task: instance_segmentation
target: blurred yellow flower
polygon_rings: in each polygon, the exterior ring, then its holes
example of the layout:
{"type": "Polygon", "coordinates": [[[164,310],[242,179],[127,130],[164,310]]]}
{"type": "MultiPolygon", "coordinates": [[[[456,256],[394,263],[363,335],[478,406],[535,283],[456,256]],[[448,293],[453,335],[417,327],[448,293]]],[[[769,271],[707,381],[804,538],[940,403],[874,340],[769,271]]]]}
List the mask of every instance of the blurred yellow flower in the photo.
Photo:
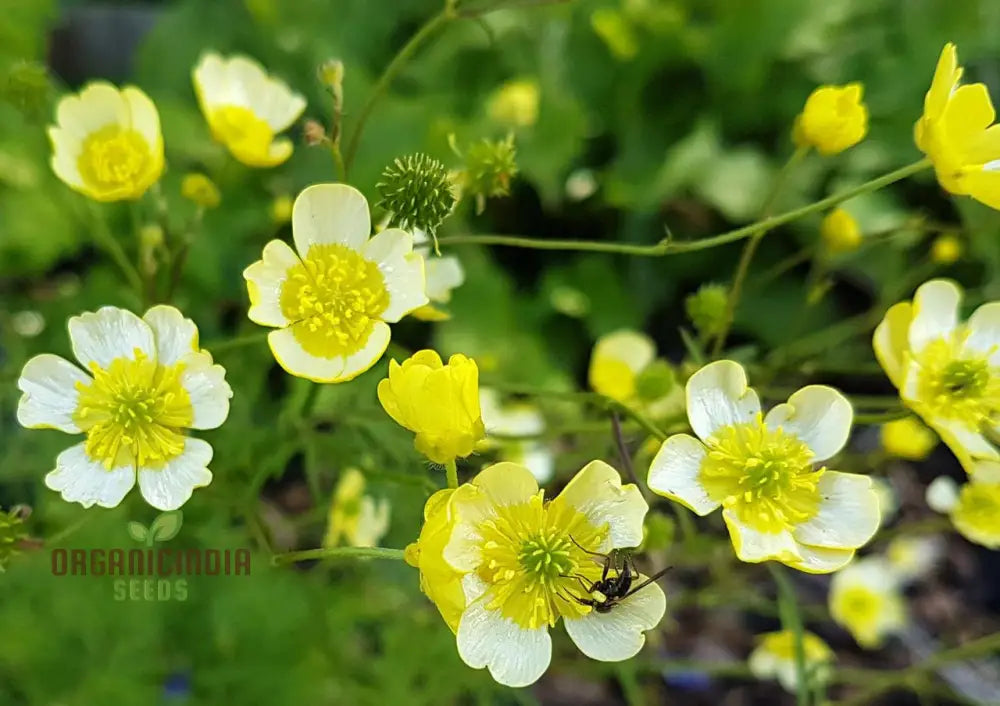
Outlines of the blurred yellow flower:
{"type": "Polygon", "coordinates": [[[814,467],[838,453],[848,440],[854,414],[850,402],[836,389],[819,385],[806,386],[763,416],[756,391],[748,387],[744,369],[734,361],[722,360],[706,365],[689,378],[686,387],[688,421],[698,438],[685,434],[674,434],[664,442],[649,468],[648,485],[654,492],[682,504],[702,517],[721,507],[736,554],[743,561],[754,563],[773,559],[808,573],[828,573],[842,568],[853,558],[855,550],[869,541],[880,524],[879,502],[869,477],[814,467]]]}
{"type": "Polygon", "coordinates": [[[918,414],[952,450],[968,472],[972,473],[977,459],[1000,461],[1000,451],[990,439],[987,431],[1000,424],[1000,302],[990,302],[979,307],[966,322],[959,321],[959,308],[962,292],[953,282],[938,279],[927,282],[918,288],[912,302],[902,302],[891,307],[876,330],[872,341],[876,356],[889,378],[897,388],[904,404],[918,414]]]}
{"type": "Polygon", "coordinates": [[[937,435],[915,417],[908,417],[889,422],[881,426],[881,443],[885,451],[892,456],[917,461],[925,459],[938,443],[937,435]]]}
{"type": "Polygon", "coordinates": [[[545,429],[545,418],[536,406],[524,402],[503,404],[498,391],[483,387],[480,391],[480,405],[487,436],[480,445],[485,449],[497,449],[500,460],[512,462],[527,467],[541,485],[552,479],[555,458],[550,443],[541,437],[545,429]],[[501,435],[499,439],[493,438],[493,434],[501,435]],[[520,436],[526,438],[509,438],[520,436]]]}
{"type": "Polygon", "coordinates": [[[595,10],[590,19],[592,28],[605,44],[613,56],[620,61],[628,61],[632,59],[638,54],[639,48],[638,39],[632,25],[622,11],[616,8],[604,7],[595,10]]]}
{"type": "Polygon", "coordinates": [[[120,90],[105,81],[88,83],[78,94],[65,96],[59,101],[56,111],[56,124],[47,129],[53,149],[51,165],[56,175],[71,188],[94,200],[105,202],[139,199],[159,178],[164,168],[164,146],[157,109],[147,95],[137,88],[129,86],[120,90]]]}
{"type": "Polygon", "coordinates": [[[390,325],[425,303],[423,261],[412,250],[412,235],[398,229],[387,229],[372,237],[368,203],[360,192],[346,184],[315,184],[300,193],[293,206],[292,227],[295,250],[281,240],[273,240],[264,247],[262,259],[244,270],[251,305],[247,316],[256,323],[277,329],[268,334],[268,343],[278,363],[289,373],[318,382],[345,382],[368,370],[383,354],[390,340],[390,325]]]}
{"type": "Polygon", "coordinates": [[[842,208],[836,208],[827,214],[821,222],[820,233],[823,243],[828,252],[835,254],[847,253],[856,250],[862,243],[862,233],[856,221],[850,213],[842,208]]]}
{"type": "Polygon", "coordinates": [[[648,336],[639,332],[623,329],[599,338],[592,352],[588,375],[589,386],[596,392],[624,404],[631,402],[637,395],[637,379],[644,369],[652,363],[656,354],[655,344],[648,336]]]}
{"type": "Polygon", "coordinates": [[[886,558],[890,567],[903,582],[908,582],[922,577],[931,571],[944,554],[944,542],[942,536],[919,536],[902,535],[892,538],[886,550],[886,558]]]}
{"type": "Polygon", "coordinates": [[[540,95],[540,89],[536,80],[529,78],[524,78],[509,81],[500,86],[489,99],[487,108],[490,118],[499,124],[510,127],[520,128],[533,126],[537,122],[539,109],[540,95]]]}
{"type": "Polygon", "coordinates": [[[883,559],[875,558],[865,558],[854,562],[834,575],[830,585],[829,606],[831,617],[850,632],[858,644],[865,649],[878,649],[888,636],[900,632],[906,623],[905,605],[898,576],[883,559]]]}
{"type": "MultiPolygon", "coordinates": [[[[795,634],[788,629],[758,636],[759,643],[748,659],[748,666],[752,674],[759,679],[775,679],[790,693],[796,693],[798,681],[795,654],[795,634]]],[[[806,671],[810,675],[810,684],[814,685],[827,680],[830,672],[829,666],[834,660],[835,654],[822,639],[810,632],[803,632],[802,639],[806,671]]]]}
{"type": "Polygon", "coordinates": [[[1000,482],[978,482],[974,480],[961,487],[957,502],[951,510],[951,519],[959,533],[970,541],[992,549],[1000,549],[1000,482]]]}
{"type": "Polygon", "coordinates": [[[182,178],[181,189],[182,196],[203,208],[209,209],[217,207],[222,199],[218,188],[212,180],[203,174],[199,173],[189,173],[182,178]]]}
{"type": "Polygon", "coordinates": [[[343,538],[349,546],[360,547],[375,547],[389,528],[390,509],[388,501],[384,497],[378,501],[364,494],[366,482],[364,476],[358,469],[350,468],[343,472],[336,487],[328,518],[328,527],[322,546],[329,547],[337,546],[343,538]]]}
{"type": "Polygon", "coordinates": [[[277,134],[287,129],[302,113],[306,105],[305,99],[292,91],[285,83],[268,75],[256,61],[244,56],[222,57],[215,53],[207,53],[201,57],[193,72],[193,81],[199,104],[214,138],[223,144],[237,160],[251,167],[271,167],[282,163],[290,157],[293,151],[292,142],[286,138],[275,139],[277,134]]]}
{"type": "Polygon", "coordinates": [[[929,89],[925,97],[923,114],[915,126],[914,135],[916,144],[932,161],[938,181],[945,190],[956,195],[966,195],[993,208],[1000,208],[1000,129],[993,125],[996,115],[986,86],[981,83],[958,85],[963,72],[958,63],[956,46],[948,42],[942,51],[929,89]]]}
{"type": "Polygon", "coordinates": [[[453,568],[445,560],[443,554],[446,545],[450,540],[455,521],[448,502],[455,490],[444,489],[436,492],[427,500],[424,510],[424,523],[417,541],[407,546],[405,556],[406,562],[420,571],[420,588],[435,605],[453,633],[457,631],[462,614],[467,604],[462,586],[463,573],[453,568]]]}
{"type": "Polygon", "coordinates": [[[278,225],[283,225],[291,221],[293,206],[293,200],[291,196],[287,194],[282,194],[275,197],[270,206],[270,214],[272,222],[278,225]]]}
{"type": "Polygon", "coordinates": [[[942,234],[935,239],[931,246],[931,259],[934,263],[942,265],[948,265],[957,261],[962,255],[964,251],[964,247],[961,240],[953,234],[942,234]]]}
{"type": "Polygon", "coordinates": [[[434,463],[444,464],[472,454],[476,445],[486,435],[480,409],[477,367],[475,361],[460,354],[451,355],[446,366],[434,350],[421,350],[399,365],[394,359],[390,363],[388,378],[379,383],[377,393],[383,408],[396,422],[416,435],[414,444],[417,450],[434,463]]]}
{"type": "Polygon", "coordinates": [[[823,86],[815,89],[808,98],[802,111],[796,119],[793,131],[794,142],[801,147],[812,147],[824,155],[834,155],[859,143],[867,135],[868,121],[868,111],[862,100],[863,89],[861,83],[851,83],[843,86],[823,86]]]}
{"type": "MultiPolygon", "coordinates": [[[[548,630],[562,618],[569,636],[586,656],[603,661],[621,661],[635,656],[646,642],[644,632],[655,628],[664,615],[666,603],[663,591],[655,582],[639,590],[608,611],[599,611],[572,598],[590,598],[585,586],[600,578],[603,565],[586,552],[602,552],[638,546],[642,539],[643,523],[648,507],[636,485],[622,485],[619,472],[599,460],[585,465],[556,498],[548,502],[528,468],[504,462],[489,467],[448,496],[446,518],[453,524],[439,554],[441,562],[460,574],[465,604],[455,631],[459,655],[472,668],[488,668],[492,677],[501,684],[517,687],[535,683],[550,665],[552,646],[548,630]]],[[[453,589],[455,573],[441,571],[442,585],[431,590],[453,589]]],[[[420,551],[419,558],[423,564],[426,552],[420,551]]]]}

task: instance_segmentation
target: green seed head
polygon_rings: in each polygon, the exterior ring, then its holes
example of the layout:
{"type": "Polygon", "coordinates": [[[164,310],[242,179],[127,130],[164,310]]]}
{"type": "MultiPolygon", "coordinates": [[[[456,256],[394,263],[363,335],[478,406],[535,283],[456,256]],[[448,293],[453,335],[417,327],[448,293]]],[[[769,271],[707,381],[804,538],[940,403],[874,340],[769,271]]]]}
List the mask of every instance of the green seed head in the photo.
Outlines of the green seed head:
{"type": "Polygon", "coordinates": [[[380,206],[393,213],[395,224],[407,229],[417,228],[433,234],[436,229],[451,212],[456,201],[448,171],[442,163],[421,152],[397,159],[383,171],[380,182],[375,186],[381,196],[380,206]]]}
{"type": "Polygon", "coordinates": [[[687,315],[699,332],[704,335],[713,335],[718,333],[725,324],[728,291],[724,286],[716,284],[707,284],[701,286],[697,292],[686,298],[685,303],[687,315]]]}
{"type": "Polygon", "coordinates": [[[483,139],[469,146],[465,155],[465,169],[463,175],[463,184],[465,192],[474,197],[480,205],[488,198],[497,198],[509,195],[511,181],[518,172],[513,134],[503,140],[495,141],[483,139]]]}

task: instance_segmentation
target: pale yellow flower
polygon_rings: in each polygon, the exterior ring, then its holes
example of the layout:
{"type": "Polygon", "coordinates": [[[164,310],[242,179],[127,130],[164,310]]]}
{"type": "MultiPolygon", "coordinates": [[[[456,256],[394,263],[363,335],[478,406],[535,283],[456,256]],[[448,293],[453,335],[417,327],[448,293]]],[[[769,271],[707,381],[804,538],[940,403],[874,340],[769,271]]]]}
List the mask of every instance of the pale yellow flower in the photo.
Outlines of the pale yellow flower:
{"type": "Polygon", "coordinates": [[[849,631],[860,646],[867,649],[878,649],[888,636],[899,632],[905,627],[907,620],[904,600],[898,576],[883,559],[876,558],[865,558],[854,562],[834,575],[830,585],[829,610],[834,620],[849,631]]]}
{"type": "MultiPolygon", "coordinates": [[[[797,693],[798,677],[795,655],[795,634],[788,629],[758,636],[758,645],[751,654],[748,660],[748,668],[759,679],[776,679],[788,692],[797,693]]],[[[827,680],[830,673],[830,666],[835,658],[834,653],[822,639],[810,632],[804,632],[802,636],[805,670],[810,676],[810,684],[814,685],[827,680]]]]}
{"type": "Polygon", "coordinates": [[[225,146],[236,159],[250,167],[271,167],[282,163],[290,157],[293,151],[292,142],[287,138],[275,138],[278,134],[290,127],[305,109],[306,100],[281,81],[268,75],[256,61],[244,56],[223,57],[215,53],[207,53],[201,57],[192,75],[199,104],[214,138],[225,146]]]}
{"type": "Polygon", "coordinates": [[[917,418],[911,416],[883,424],[881,428],[881,443],[885,451],[892,456],[917,461],[926,459],[937,445],[938,441],[937,435],[917,418]]]}
{"type": "Polygon", "coordinates": [[[74,355],[87,372],[62,358],[48,353],[33,357],[25,366],[17,385],[23,394],[18,407],[18,421],[27,428],[47,428],[87,436],[85,440],[61,453],[44,483],[67,500],[90,506],[116,507],[137,482],[144,500],[164,512],[182,506],[196,488],[210,484],[213,475],[207,468],[214,454],[208,442],[188,436],[187,429],[214,429],[226,421],[232,391],[224,378],[225,372],[198,343],[198,328],[175,308],[161,305],[149,309],[142,318],[124,309],[107,307],[69,319],[69,335],[74,355]]]}
{"type": "Polygon", "coordinates": [[[939,536],[919,536],[901,535],[893,538],[888,545],[886,552],[886,558],[890,567],[903,582],[908,582],[922,577],[929,573],[944,555],[944,545],[943,538],[939,536]]]}
{"type": "Polygon", "coordinates": [[[588,375],[589,386],[596,392],[622,403],[630,403],[637,395],[637,379],[644,369],[652,363],[656,355],[655,343],[643,333],[623,329],[599,338],[592,352],[588,375]]]}
{"type": "Polygon", "coordinates": [[[88,83],[78,94],[66,96],[59,101],[56,111],[56,125],[49,127],[48,133],[53,149],[51,165],[57,176],[71,188],[97,201],[107,202],[138,199],[159,179],[164,167],[164,148],[158,113],[154,104],[140,89],[128,86],[120,90],[105,81],[88,83]]]}
{"type": "Polygon", "coordinates": [[[860,142],[867,135],[868,121],[868,111],[862,100],[862,84],[851,83],[843,86],[822,86],[814,90],[808,98],[802,111],[796,119],[793,134],[796,144],[815,148],[820,153],[826,155],[836,154],[860,142]]]}
{"type": "Polygon", "coordinates": [[[540,89],[537,80],[530,78],[523,78],[508,81],[498,88],[489,99],[487,107],[488,114],[493,121],[505,126],[517,128],[531,127],[537,122],[539,109],[540,95],[540,89]]]}
{"type": "Polygon", "coordinates": [[[880,524],[878,499],[869,477],[830,470],[815,465],[836,455],[848,441],[854,412],[848,400],[835,389],[819,385],[806,386],[763,416],[756,392],[748,387],[745,371],[736,362],[723,360],[706,365],[688,379],[686,387],[688,420],[697,437],[679,433],[666,440],[649,468],[648,485],[652,491],[681,503],[702,517],[721,507],[737,557],[746,562],[775,560],[809,573],[830,573],[848,564],[856,550],[870,540],[880,524]]]}
{"type": "Polygon", "coordinates": [[[375,547],[389,528],[390,510],[388,500],[384,498],[377,500],[364,494],[366,484],[364,476],[358,469],[351,468],[344,471],[339,480],[335,492],[328,519],[328,526],[323,545],[329,547],[337,546],[344,539],[349,546],[360,547],[375,547]]]}
{"type": "Polygon", "coordinates": [[[836,208],[827,214],[821,223],[820,230],[821,237],[828,252],[835,254],[840,254],[854,251],[861,245],[862,235],[857,222],[849,212],[842,208],[836,208]]]}
{"type": "Polygon", "coordinates": [[[973,481],[961,487],[957,501],[951,509],[950,513],[953,524],[960,534],[970,541],[992,549],[1000,549],[1000,482],[973,481]]]}

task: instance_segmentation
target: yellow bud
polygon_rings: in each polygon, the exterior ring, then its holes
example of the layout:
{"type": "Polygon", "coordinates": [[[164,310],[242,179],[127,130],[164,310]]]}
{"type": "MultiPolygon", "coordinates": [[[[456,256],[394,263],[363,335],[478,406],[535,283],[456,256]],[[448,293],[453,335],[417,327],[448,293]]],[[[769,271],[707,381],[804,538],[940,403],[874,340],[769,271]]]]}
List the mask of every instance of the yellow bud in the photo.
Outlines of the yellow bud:
{"type": "Polygon", "coordinates": [[[910,460],[921,460],[926,458],[938,443],[938,439],[935,433],[914,417],[909,417],[889,422],[883,425],[881,429],[881,443],[886,452],[894,456],[910,460]]]}
{"type": "Polygon", "coordinates": [[[540,89],[538,83],[533,79],[519,79],[507,82],[494,92],[488,103],[488,112],[491,119],[500,124],[512,127],[529,127],[537,123],[540,98],[540,89]]]}
{"type": "Polygon", "coordinates": [[[287,194],[282,194],[274,198],[271,204],[270,211],[271,218],[274,223],[279,225],[283,225],[290,222],[292,213],[293,201],[292,197],[287,194]]]}
{"type": "Polygon", "coordinates": [[[862,240],[862,235],[857,223],[850,213],[842,208],[836,208],[825,216],[820,227],[820,234],[826,248],[829,252],[834,254],[850,252],[857,249],[860,245],[862,240]]]}
{"type": "Polygon", "coordinates": [[[182,196],[203,208],[209,209],[217,207],[222,199],[220,193],[213,181],[201,173],[189,173],[182,179],[181,190],[182,196]]]}
{"type": "Polygon", "coordinates": [[[954,263],[962,256],[964,249],[961,240],[953,234],[947,233],[941,235],[934,240],[931,247],[931,258],[934,263],[944,265],[948,265],[954,263]]]}
{"type": "Polygon", "coordinates": [[[341,95],[344,75],[344,66],[343,62],[337,59],[331,59],[320,65],[318,69],[318,74],[319,80],[337,96],[341,95]]]}
{"type": "Polygon", "coordinates": [[[867,135],[868,111],[862,100],[863,89],[861,83],[853,83],[843,86],[823,86],[816,89],[808,98],[802,111],[796,119],[792,137],[796,144],[803,147],[811,147],[825,155],[836,154],[860,142],[867,135]]]}

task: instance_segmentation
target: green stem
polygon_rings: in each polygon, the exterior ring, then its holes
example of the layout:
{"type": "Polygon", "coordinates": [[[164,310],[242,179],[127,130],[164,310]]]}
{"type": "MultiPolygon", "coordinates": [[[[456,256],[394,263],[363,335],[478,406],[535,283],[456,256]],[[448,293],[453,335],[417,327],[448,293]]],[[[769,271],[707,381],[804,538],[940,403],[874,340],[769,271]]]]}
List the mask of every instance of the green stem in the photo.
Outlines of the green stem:
{"type": "Polygon", "coordinates": [[[304,561],[315,560],[360,559],[371,559],[404,560],[404,551],[400,549],[395,549],[375,547],[334,547],[330,548],[320,548],[297,551],[274,555],[271,560],[273,565],[278,566],[304,561]]]}
{"type": "Polygon", "coordinates": [[[854,424],[871,425],[877,425],[906,418],[911,415],[910,411],[904,408],[897,409],[879,413],[863,413],[855,414],[853,418],[854,424]]]}
{"type": "Polygon", "coordinates": [[[809,706],[810,698],[809,682],[806,669],[802,622],[800,617],[796,595],[793,586],[781,567],[770,561],[767,565],[778,588],[778,602],[783,628],[792,632],[794,639],[793,648],[796,673],[797,699],[797,706],[809,706]]]}
{"type": "Polygon", "coordinates": [[[123,247],[110,231],[102,214],[95,204],[89,202],[93,224],[91,232],[97,245],[102,248],[109,257],[118,265],[129,284],[139,296],[143,297],[143,284],[141,276],[135,266],[129,259],[123,247]]]}
{"type": "Polygon", "coordinates": [[[202,345],[202,348],[214,354],[221,352],[257,344],[261,342],[265,341],[270,331],[263,331],[247,335],[218,341],[211,341],[202,345]]]}
{"type": "Polygon", "coordinates": [[[924,159],[901,168],[853,188],[845,190],[808,205],[717,235],[693,241],[674,242],[669,238],[653,245],[638,245],[612,242],[554,239],[541,239],[504,235],[464,235],[439,237],[440,245],[491,245],[548,250],[604,252],[639,256],[658,257],[709,249],[751,237],[760,230],[768,232],[780,226],[817,212],[823,211],[857,196],[877,190],[915,174],[929,167],[931,161],[924,159]]]}
{"type": "Polygon", "coordinates": [[[456,461],[453,459],[445,463],[445,467],[448,487],[453,489],[458,488],[459,482],[458,484],[457,466],[456,461]]]}
{"type": "Polygon", "coordinates": [[[344,163],[346,174],[352,166],[367,122],[377,104],[395,78],[416,52],[437,30],[457,17],[453,0],[446,3],[445,8],[428,20],[409,40],[399,51],[386,67],[377,81],[359,115],[358,120],[346,149],[344,163]]]}

